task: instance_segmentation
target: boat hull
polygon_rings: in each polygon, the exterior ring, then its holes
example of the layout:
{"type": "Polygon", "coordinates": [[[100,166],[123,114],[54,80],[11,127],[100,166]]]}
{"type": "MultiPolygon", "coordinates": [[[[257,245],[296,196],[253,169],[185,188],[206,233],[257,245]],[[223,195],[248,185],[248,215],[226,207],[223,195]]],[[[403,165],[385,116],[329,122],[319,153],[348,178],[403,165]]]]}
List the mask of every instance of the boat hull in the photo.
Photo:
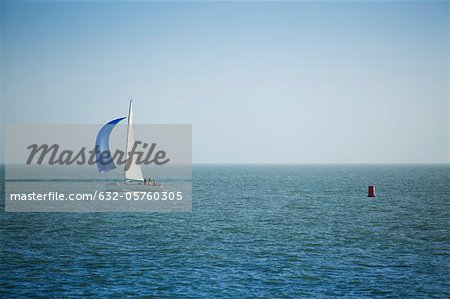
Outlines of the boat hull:
{"type": "Polygon", "coordinates": [[[105,191],[108,192],[157,192],[166,191],[164,187],[162,186],[145,185],[142,183],[110,183],[105,185],[105,191]]]}

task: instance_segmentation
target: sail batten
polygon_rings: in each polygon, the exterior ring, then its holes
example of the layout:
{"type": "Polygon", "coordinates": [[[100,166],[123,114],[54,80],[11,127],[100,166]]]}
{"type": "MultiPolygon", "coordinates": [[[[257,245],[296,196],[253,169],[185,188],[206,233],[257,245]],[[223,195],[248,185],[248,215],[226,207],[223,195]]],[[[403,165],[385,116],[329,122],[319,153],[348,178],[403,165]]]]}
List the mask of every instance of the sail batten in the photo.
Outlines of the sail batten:
{"type": "Polygon", "coordinates": [[[126,152],[127,157],[127,161],[128,169],[126,165],[124,170],[125,180],[144,181],[142,170],[140,165],[136,163],[137,157],[136,155],[129,155],[129,151],[132,149],[135,142],[135,138],[133,120],[132,103],[132,99],[130,102],[128,118],[127,137],[126,145],[127,153],[126,152]],[[132,159],[130,164],[128,159],[132,159]]]}

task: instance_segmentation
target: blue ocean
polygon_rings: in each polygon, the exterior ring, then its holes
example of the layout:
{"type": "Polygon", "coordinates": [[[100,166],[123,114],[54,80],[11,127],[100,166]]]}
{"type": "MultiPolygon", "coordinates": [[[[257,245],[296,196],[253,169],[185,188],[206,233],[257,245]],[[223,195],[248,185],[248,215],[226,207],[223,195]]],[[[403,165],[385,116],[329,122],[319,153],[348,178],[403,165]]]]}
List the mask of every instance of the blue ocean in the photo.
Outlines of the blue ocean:
{"type": "MultiPolygon", "coordinates": [[[[69,297],[200,298],[333,298],[338,297],[363,298],[450,298],[450,165],[194,165],[193,170],[193,201],[191,213],[4,213],[4,190],[2,190],[1,235],[1,298],[40,297],[65,298],[69,297]],[[367,198],[368,185],[376,185],[377,198],[367,198]]],[[[4,171],[2,171],[2,188],[4,188],[4,171]]]]}

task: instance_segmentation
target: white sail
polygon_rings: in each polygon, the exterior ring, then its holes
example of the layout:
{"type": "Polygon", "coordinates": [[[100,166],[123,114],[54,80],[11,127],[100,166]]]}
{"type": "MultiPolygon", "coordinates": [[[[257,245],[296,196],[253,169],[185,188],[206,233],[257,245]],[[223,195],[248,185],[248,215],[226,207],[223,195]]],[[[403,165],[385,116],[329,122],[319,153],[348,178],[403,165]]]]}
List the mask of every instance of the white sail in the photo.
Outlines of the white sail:
{"type": "Polygon", "coordinates": [[[128,152],[131,151],[135,142],[134,128],[133,125],[132,102],[131,100],[130,103],[128,118],[127,139],[126,150],[127,148],[127,166],[129,163],[128,159],[132,159],[131,164],[128,169],[128,171],[125,167],[125,180],[131,180],[144,181],[142,170],[140,165],[136,164],[137,155],[129,156],[128,152]]]}

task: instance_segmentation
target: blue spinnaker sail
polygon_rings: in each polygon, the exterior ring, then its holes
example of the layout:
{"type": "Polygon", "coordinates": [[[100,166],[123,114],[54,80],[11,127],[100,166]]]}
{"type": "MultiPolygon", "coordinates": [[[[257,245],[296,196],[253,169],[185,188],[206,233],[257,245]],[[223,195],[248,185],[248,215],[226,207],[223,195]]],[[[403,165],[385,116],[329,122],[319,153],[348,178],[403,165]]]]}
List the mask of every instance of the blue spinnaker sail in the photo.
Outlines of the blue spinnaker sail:
{"type": "Polygon", "coordinates": [[[95,146],[96,154],[96,162],[98,169],[100,173],[105,173],[116,168],[116,166],[111,156],[109,147],[109,143],[110,135],[115,125],[127,117],[122,117],[111,121],[104,125],[97,135],[96,142],[96,148],[95,146]]]}

